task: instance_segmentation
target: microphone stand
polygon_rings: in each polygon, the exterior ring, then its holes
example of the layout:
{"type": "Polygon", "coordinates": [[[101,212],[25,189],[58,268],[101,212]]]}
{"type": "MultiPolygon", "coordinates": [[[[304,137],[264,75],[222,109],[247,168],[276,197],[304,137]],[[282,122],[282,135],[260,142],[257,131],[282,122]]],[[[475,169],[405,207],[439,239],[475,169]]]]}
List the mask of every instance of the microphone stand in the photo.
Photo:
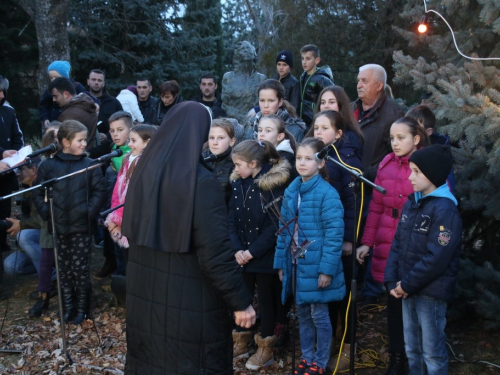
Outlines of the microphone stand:
{"type": "Polygon", "coordinates": [[[74,363],[67,350],[67,346],[65,328],[65,324],[63,317],[62,297],[60,279],[60,272],[58,258],[58,246],[54,215],[53,202],[53,185],[62,180],[94,169],[100,167],[103,163],[98,163],[66,175],[45,181],[40,184],[27,189],[22,190],[0,198],[0,201],[33,190],[41,188],[45,189],[49,203],[51,220],[53,244],[54,248],[55,265],[57,277],[59,312],[60,316],[62,340],[62,351],[70,366],[74,363]]]}
{"type": "Polygon", "coordinates": [[[124,206],[125,203],[123,203],[121,204],[104,211],[99,213],[100,216],[104,217],[111,213],[112,212],[124,206]]]}
{"type": "Polygon", "coordinates": [[[34,162],[33,159],[28,159],[28,160],[22,163],[8,169],[1,171],[0,170],[0,175],[13,171],[15,169],[19,168],[23,166],[32,164],[34,162]]]}
{"type": "MultiPolygon", "coordinates": [[[[356,311],[357,286],[356,269],[356,258],[355,254],[357,241],[357,232],[355,227],[353,238],[353,242],[351,255],[352,259],[351,296],[351,301],[349,310],[350,318],[349,324],[350,326],[350,375],[355,375],[355,339],[356,333],[355,331],[357,318],[356,311]]],[[[354,215],[355,221],[359,217],[356,212],[357,202],[357,193],[362,184],[365,183],[369,185],[382,194],[386,194],[386,190],[382,187],[377,185],[365,178],[362,174],[355,170],[346,166],[328,155],[324,158],[335,163],[353,176],[355,180],[349,185],[353,191],[354,203],[354,215]]],[[[364,207],[360,207],[361,212],[364,207]]]]}

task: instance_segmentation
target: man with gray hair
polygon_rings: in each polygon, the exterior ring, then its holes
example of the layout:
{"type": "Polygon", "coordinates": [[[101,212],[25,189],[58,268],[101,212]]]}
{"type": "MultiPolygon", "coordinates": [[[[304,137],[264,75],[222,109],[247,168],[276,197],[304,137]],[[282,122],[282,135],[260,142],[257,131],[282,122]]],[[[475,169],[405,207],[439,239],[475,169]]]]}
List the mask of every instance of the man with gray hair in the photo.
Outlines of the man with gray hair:
{"type": "Polygon", "coordinates": [[[357,85],[358,99],[351,104],[355,117],[359,122],[364,137],[366,141],[364,145],[363,158],[364,176],[374,182],[378,165],[386,155],[391,152],[390,137],[390,127],[395,120],[404,116],[404,111],[390,98],[386,95],[384,91],[388,74],[382,66],[375,64],[367,64],[359,68],[359,73],[357,79],[357,85]]]}

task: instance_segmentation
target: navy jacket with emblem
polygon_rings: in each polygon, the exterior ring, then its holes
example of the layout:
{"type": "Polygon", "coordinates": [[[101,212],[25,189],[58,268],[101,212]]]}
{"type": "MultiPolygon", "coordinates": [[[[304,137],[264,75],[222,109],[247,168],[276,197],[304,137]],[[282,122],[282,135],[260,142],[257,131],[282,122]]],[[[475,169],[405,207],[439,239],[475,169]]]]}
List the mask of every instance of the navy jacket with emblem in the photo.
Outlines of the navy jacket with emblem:
{"type": "Polygon", "coordinates": [[[401,289],[410,296],[417,294],[447,301],[453,300],[456,279],[459,267],[459,260],[462,242],[462,221],[456,206],[457,202],[445,184],[423,198],[420,192],[411,194],[403,209],[387,262],[384,281],[389,290],[393,289],[398,281],[401,281],[401,289]]]}
{"type": "MultiPolygon", "coordinates": [[[[263,208],[261,194],[268,203],[277,198],[283,196],[284,191],[288,184],[291,168],[287,160],[282,159],[279,163],[271,167],[267,164],[263,165],[261,170],[253,180],[251,176],[242,180],[234,171],[231,177],[232,193],[229,204],[229,225],[232,247],[235,253],[240,250],[249,250],[253,258],[244,268],[244,272],[263,273],[278,273],[273,268],[274,256],[276,241],[276,233],[278,226],[278,217],[268,214],[263,208]]],[[[281,206],[281,199],[277,203],[279,210],[281,206]]]]}

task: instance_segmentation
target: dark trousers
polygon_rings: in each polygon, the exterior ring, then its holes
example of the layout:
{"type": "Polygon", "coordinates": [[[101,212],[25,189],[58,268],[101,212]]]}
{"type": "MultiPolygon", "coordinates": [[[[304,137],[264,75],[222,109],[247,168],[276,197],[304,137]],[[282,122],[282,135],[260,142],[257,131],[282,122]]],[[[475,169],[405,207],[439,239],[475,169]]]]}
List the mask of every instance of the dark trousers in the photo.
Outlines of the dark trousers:
{"type": "Polygon", "coordinates": [[[49,293],[51,289],[51,285],[53,269],[55,263],[54,254],[54,248],[42,248],[41,250],[40,267],[39,276],[38,291],[44,293],[49,293]]]}
{"type": "MultiPolygon", "coordinates": [[[[242,274],[245,284],[250,292],[254,295],[255,289],[255,285],[257,285],[257,293],[259,306],[261,326],[261,337],[263,338],[274,335],[274,327],[276,322],[286,324],[287,320],[287,309],[281,302],[281,282],[278,275],[274,273],[257,273],[243,272],[242,274]]],[[[237,331],[243,331],[246,329],[237,329],[237,331]]]]}
{"type": "MultiPolygon", "coordinates": [[[[339,301],[329,302],[329,311],[330,319],[332,327],[332,333],[335,338],[335,336],[338,318],[340,320],[343,332],[344,332],[346,327],[346,320],[345,320],[351,287],[352,271],[352,255],[350,256],[342,256],[343,269],[345,281],[346,289],[346,295],[343,300],[339,301]]],[[[350,343],[351,332],[350,317],[349,315],[347,323],[347,330],[345,340],[344,342],[348,344],[350,343]]],[[[356,327],[353,328],[356,330],[356,327]]]]}
{"type": "Polygon", "coordinates": [[[387,323],[389,339],[389,348],[391,353],[405,353],[404,336],[403,321],[402,298],[398,299],[390,295],[390,291],[387,289],[387,323]]]}
{"type": "Polygon", "coordinates": [[[58,235],[58,241],[59,245],[58,252],[59,269],[61,280],[61,285],[64,287],[76,287],[86,289],[91,287],[90,277],[89,273],[90,269],[91,239],[88,233],[84,234],[64,235],[58,235]]]}

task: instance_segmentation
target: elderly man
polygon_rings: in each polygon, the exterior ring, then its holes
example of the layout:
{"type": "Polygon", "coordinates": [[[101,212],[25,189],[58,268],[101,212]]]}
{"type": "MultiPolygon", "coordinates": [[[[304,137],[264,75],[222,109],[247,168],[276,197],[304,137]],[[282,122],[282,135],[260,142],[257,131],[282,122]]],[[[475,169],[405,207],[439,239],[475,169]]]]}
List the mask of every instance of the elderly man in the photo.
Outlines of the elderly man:
{"type": "Polygon", "coordinates": [[[358,99],[351,104],[354,114],[360,125],[363,134],[366,141],[364,145],[363,164],[365,177],[373,181],[375,178],[378,165],[386,155],[391,152],[390,137],[390,127],[395,120],[404,116],[404,112],[391,98],[387,97],[384,91],[388,74],[382,66],[375,64],[368,64],[359,68],[357,89],[358,95],[358,99]]]}

